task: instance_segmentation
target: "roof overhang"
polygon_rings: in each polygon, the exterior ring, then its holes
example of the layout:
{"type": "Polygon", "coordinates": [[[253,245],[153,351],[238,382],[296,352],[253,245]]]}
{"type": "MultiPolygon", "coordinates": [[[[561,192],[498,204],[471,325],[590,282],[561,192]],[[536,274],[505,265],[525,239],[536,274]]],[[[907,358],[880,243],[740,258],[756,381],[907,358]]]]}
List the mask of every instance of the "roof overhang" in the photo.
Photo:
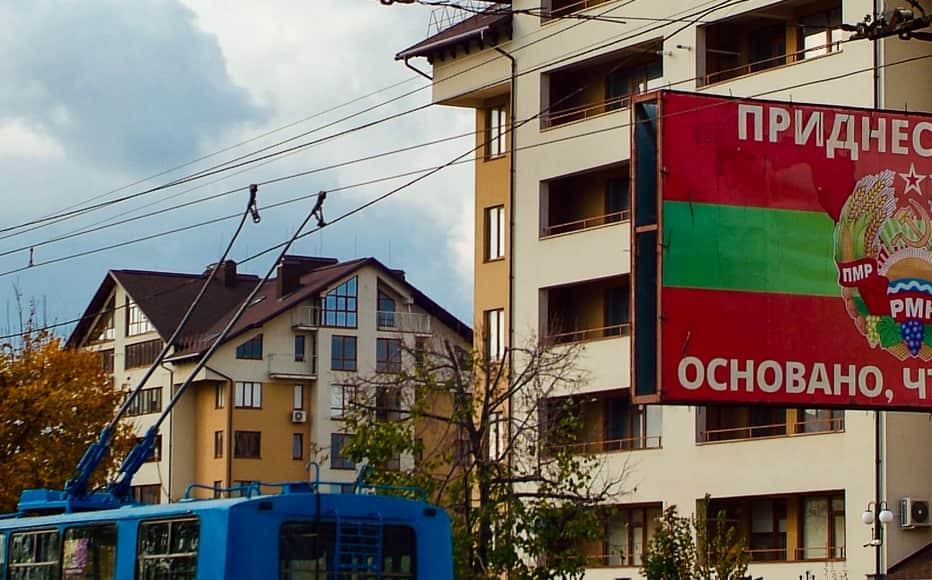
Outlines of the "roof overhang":
{"type": "Polygon", "coordinates": [[[415,57],[425,57],[432,61],[435,57],[447,54],[455,55],[460,46],[468,52],[473,43],[478,43],[480,49],[496,44],[505,38],[510,38],[512,33],[512,14],[510,10],[492,8],[485,12],[475,15],[412,46],[396,54],[395,60],[405,60],[415,57]]]}

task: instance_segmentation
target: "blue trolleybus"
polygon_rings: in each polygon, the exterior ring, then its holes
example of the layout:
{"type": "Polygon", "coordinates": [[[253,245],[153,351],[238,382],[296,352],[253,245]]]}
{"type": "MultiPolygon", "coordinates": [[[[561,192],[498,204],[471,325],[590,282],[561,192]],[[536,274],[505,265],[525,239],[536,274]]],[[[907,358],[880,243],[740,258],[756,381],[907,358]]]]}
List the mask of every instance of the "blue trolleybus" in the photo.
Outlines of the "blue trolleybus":
{"type": "Polygon", "coordinates": [[[303,482],[278,485],[279,493],[261,496],[250,489],[233,491],[244,495],[230,499],[186,500],[164,505],[136,505],[68,513],[50,513],[67,507],[58,492],[38,490],[23,493],[19,513],[0,519],[0,578],[11,580],[70,580],[125,579],[154,580],[260,579],[307,580],[364,580],[395,579],[448,580],[452,578],[450,520],[443,510],[424,502],[367,493],[364,484],[351,493],[327,493],[320,490],[327,484],[303,482]]]}

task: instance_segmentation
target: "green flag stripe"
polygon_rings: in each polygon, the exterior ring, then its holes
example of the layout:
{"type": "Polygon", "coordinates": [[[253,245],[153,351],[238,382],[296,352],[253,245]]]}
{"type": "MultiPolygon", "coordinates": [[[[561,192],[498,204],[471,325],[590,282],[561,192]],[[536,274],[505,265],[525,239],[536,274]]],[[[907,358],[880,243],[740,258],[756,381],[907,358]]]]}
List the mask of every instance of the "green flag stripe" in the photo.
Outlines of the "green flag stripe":
{"type": "Polygon", "coordinates": [[[663,205],[663,284],[667,286],[827,296],[838,296],[840,291],[833,256],[834,223],[827,213],[712,204],[666,201],[663,205]]]}

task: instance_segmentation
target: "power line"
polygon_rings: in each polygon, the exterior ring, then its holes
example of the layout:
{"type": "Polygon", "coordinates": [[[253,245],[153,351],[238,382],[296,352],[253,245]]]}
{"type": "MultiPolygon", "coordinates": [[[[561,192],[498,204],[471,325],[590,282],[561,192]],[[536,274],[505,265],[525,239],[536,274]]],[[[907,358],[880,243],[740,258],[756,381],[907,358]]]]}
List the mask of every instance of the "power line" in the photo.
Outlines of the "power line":
{"type": "MultiPolygon", "coordinates": [[[[462,159],[476,151],[482,146],[481,144],[441,165],[412,171],[329,190],[333,192],[419,174],[422,175],[345,213],[330,221],[328,225],[339,222],[371,206],[452,165],[470,161],[462,159]]],[[[758,98],[776,93],[834,81],[856,75],[874,71],[875,67],[872,66],[836,75],[768,90],[751,95],[746,98],[758,98]]],[[[540,147],[614,130],[632,127],[634,122],[629,121],[617,125],[517,148],[511,152],[540,147]]],[[[236,214],[157,234],[159,237],[187,229],[191,229],[234,218],[236,214]]],[[[932,58],[932,54],[928,54],[904,59],[879,65],[876,68],[880,69],[932,58]]],[[[723,105],[723,101],[674,113],[663,114],[663,118],[691,113],[723,105]]],[[[81,317],[76,319],[44,326],[33,331],[48,330],[80,322],[88,317],[81,317]]],[[[239,261],[240,264],[249,262],[282,247],[281,243],[239,261]]],[[[308,199],[318,194],[309,194],[267,206],[265,210],[308,199]]],[[[317,233],[323,227],[319,227],[300,235],[301,238],[317,233]]],[[[22,336],[28,333],[13,333],[0,337],[6,339],[22,336]]],[[[151,296],[150,300],[168,291],[180,289],[183,285],[151,296]]],[[[525,124],[542,114],[542,112],[521,122],[525,124]]],[[[119,245],[130,245],[138,240],[130,240],[119,245]]],[[[8,275],[13,272],[3,272],[0,276],[8,275]]],[[[94,251],[104,251],[112,247],[108,247],[94,251]]],[[[122,307],[115,307],[114,312],[122,307]]],[[[94,313],[94,318],[101,313],[94,313]]]]}

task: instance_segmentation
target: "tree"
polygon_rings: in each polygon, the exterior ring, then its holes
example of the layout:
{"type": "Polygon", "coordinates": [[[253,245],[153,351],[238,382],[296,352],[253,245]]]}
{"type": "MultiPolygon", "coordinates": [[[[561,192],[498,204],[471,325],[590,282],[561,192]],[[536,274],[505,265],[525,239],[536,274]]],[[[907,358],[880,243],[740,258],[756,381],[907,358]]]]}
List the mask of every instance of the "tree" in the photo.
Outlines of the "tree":
{"type": "Polygon", "coordinates": [[[675,505],[668,507],[663,513],[658,523],[658,528],[646,549],[643,558],[642,573],[650,580],[739,580],[745,577],[749,560],[745,542],[738,534],[736,529],[728,523],[724,511],[718,511],[711,522],[708,517],[710,500],[708,495],[699,503],[696,515],[691,518],[678,515],[675,505]]]}
{"type": "Polygon", "coordinates": [[[367,478],[374,483],[421,487],[432,500],[447,508],[454,520],[454,552],[457,577],[466,580],[499,577],[505,572],[513,579],[581,578],[587,560],[579,545],[602,537],[596,508],[619,496],[625,472],[610,474],[599,458],[573,447],[582,424],[574,396],[585,378],[575,365],[581,347],[574,345],[547,346],[531,341],[527,347],[510,349],[500,360],[491,360],[479,353],[466,353],[447,342],[437,341],[422,345],[416,350],[404,349],[405,365],[396,373],[357,378],[355,403],[345,415],[346,432],[353,434],[343,451],[355,460],[367,462],[367,478]],[[512,373],[505,361],[512,361],[512,373]]]}
{"type": "MultiPolygon", "coordinates": [[[[59,339],[44,331],[31,332],[27,329],[19,346],[8,344],[0,346],[0,480],[4,483],[0,491],[0,512],[14,511],[22,489],[43,487],[62,488],[90,443],[95,441],[100,430],[113,416],[122,396],[111,385],[109,377],[103,370],[99,353],[63,349],[59,339]]],[[[131,445],[132,439],[127,426],[118,431],[114,444],[117,452],[110,455],[114,458],[131,445]]],[[[95,480],[99,483],[106,473],[105,465],[95,480]]]]}

